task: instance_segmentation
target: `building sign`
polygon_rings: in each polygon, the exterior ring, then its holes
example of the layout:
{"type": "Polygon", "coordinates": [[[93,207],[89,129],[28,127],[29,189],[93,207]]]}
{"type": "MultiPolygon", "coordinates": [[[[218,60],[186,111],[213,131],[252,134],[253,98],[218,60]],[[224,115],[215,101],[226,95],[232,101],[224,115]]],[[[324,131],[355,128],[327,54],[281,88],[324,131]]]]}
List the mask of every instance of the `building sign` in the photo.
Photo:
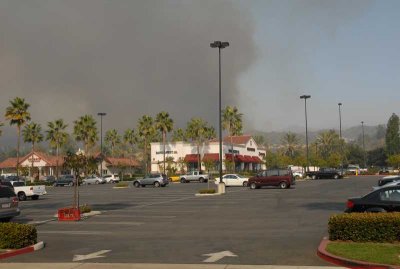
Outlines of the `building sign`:
{"type": "MultiPolygon", "coordinates": [[[[165,150],[165,154],[177,154],[177,151],[166,151],[165,150]]],[[[162,151],[156,151],[156,154],[163,154],[164,152],[162,151]]]]}
{"type": "Polygon", "coordinates": [[[29,158],[29,161],[32,163],[36,163],[41,161],[42,160],[38,157],[31,156],[33,157],[29,158]]]}
{"type": "Polygon", "coordinates": [[[247,151],[254,152],[255,152],[255,148],[251,148],[249,147],[248,146],[247,151]]]}
{"type": "MultiPolygon", "coordinates": [[[[239,154],[239,150],[233,150],[234,155],[235,154],[239,154]]],[[[231,153],[232,153],[232,149],[229,149],[228,152],[231,153]]]]}

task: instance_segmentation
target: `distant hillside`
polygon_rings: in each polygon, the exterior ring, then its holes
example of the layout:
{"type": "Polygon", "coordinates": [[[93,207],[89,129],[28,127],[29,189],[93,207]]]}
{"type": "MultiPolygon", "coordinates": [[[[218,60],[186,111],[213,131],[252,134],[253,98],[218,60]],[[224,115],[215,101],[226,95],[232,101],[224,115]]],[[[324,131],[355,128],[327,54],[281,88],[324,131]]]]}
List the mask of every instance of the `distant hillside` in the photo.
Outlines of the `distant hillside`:
{"type": "MultiPolygon", "coordinates": [[[[386,130],[384,125],[379,125],[375,126],[364,126],[364,135],[366,150],[368,150],[383,146],[384,144],[385,134],[386,130]]],[[[361,146],[362,144],[362,126],[356,126],[348,128],[342,130],[342,135],[344,139],[348,142],[353,142],[361,146]]],[[[265,132],[254,130],[256,131],[248,131],[247,133],[264,136],[268,144],[271,145],[281,144],[281,138],[288,132],[278,132],[274,131],[270,132],[265,132]]],[[[313,143],[318,135],[319,133],[330,130],[328,129],[322,129],[317,131],[309,131],[308,133],[309,143],[313,143]]],[[[301,143],[305,143],[305,130],[302,132],[291,132],[297,134],[301,142],[301,143]]],[[[340,130],[335,130],[338,132],[340,130]]]]}

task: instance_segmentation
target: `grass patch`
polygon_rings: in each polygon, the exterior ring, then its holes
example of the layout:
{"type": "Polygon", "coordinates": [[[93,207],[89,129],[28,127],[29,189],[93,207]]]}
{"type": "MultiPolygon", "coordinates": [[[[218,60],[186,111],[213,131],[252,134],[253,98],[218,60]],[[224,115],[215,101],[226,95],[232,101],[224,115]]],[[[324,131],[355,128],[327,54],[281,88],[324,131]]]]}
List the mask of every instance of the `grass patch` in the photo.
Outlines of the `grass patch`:
{"type": "Polygon", "coordinates": [[[203,194],[212,194],[216,193],[216,190],[214,189],[203,189],[198,191],[200,192],[198,193],[203,194]]]}
{"type": "Polygon", "coordinates": [[[350,259],[369,262],[384,264],[396,265],[400,265],[400,243],[388,244],[390,243],[365,243],[343,242],[330,242],[327,246],[326,250],[330,253],[338,256],[350,259]]]}
{"type": "Polygon", "coordinates": [[[83,205],[81,205],[80,208],[80,212],[83,213],[88,213],[92,211],[91,207],[89,205],[85,204],[83,205]]]}
{"type": "Polygon", "coordinates": [[[122,181],[124,182],[119,182],[114,186],[117,187],[128,187],[129,183],[130,182],[128,182],[122,181]]]}

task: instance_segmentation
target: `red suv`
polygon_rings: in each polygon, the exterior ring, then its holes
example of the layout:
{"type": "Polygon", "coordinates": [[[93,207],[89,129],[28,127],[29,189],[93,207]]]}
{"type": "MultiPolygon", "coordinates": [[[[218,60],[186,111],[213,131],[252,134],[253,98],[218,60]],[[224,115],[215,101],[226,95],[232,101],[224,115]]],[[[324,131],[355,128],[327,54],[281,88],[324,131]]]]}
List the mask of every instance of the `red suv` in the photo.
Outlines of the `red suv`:
{"type": "Polygon", "coordinates": [[[283,189],[288,188],[290,188],[290,186],[295,184],[295,179],[292,174],[291,170],[287,169],[272,169],[268,170],[264,170],[259,172],[256,176],[249,178],[248,182],[248,186],[252,189],[257,189],[264,186],[278,186],[283,189]]]}

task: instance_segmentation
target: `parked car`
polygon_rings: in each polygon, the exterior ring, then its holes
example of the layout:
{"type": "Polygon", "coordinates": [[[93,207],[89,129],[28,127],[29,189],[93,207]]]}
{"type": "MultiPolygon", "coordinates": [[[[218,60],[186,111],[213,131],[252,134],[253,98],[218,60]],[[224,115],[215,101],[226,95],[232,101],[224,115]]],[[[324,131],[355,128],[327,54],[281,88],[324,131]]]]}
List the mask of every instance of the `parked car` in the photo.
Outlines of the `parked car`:
{"type": "Polygon", "coordinates": [[[320,168],[319,171],[312,171],[306,172],[306,176],[309,177],[311,177],[313,179],[336,179],[343,178],[343,172],[340,170],[339,170],[332,168],[320,168]]]}
{"type": "Polygon", "coordinates": [[[57,179],[53,176],[45,176],[43,179],[43,181],[50,184],[54,184],[54,183],[56,180],[57,179]]]}
{"type": "Polygon", "coordinates": [[[54,182],[53,186],[57,187],[58,186],[72,186],[74,185],[76,181],[74,176],[72,175],[62,175],[54,182]]]}
{"type": "Polygon", "coordinates": [[[167,186],[169,182],[166,175],[164,174],[159,173],[155,174],[151,174],[146,176],[142,179],[136,179],[133,183],[134,186],[138,188],[139,187],[144,187],[148,185],[152,185],[155,187],[163,187],[167,186]]]}
{"type": "Polygon", "coordinates": [[[106,180],[102,178],[95,175],[94,175],[87,177],[83,179],[82,183],[85,184],[89,185],[92,184],[105,184],[106,182],[106,180]]]}
{"type": "Polygon", "coordinates": [[[181,176],[180,178],[180,182],[183,183],[187,183],[193,181],[199,181],[200,183],[205,182],[206,182],[209,180],[209,176],[201,171],[193,171],[181,176]]]}
{"type": "MultiPolygon", "coordinates": [[[[222,176],[222,181],[225,185],[226,186],[245,186],[245,188],[248,184],[248,178],[237,174],[227,174],[222,176]]],[[[220,178],[218,177],[219,178],[215,178],[215,183],[217,186],[220,182],[220,178]]]]}
{"type": "Polygon", "coordinates": [[[14,192],[17,196],[20,201],[24,201],[28,198],[30,198],[33,200],[38,200],[40,196],[47,194],[46,190],[44,185],[28,186],[26,185],[24,181],[8,181],[0,183],[13,189],[14,192]]]}
{"type": "Polygon", "coordinates": [[[349,198],[347,202],[345,212],[349,213],[354,212],[391,212],[400,211],[400,186],[393,186],[381,188],[370,193],[364,196],[357,198],[349,198]]]}
{"type": "Polygon", "coordinates": [[[371,189],[373,190],[377,190],[382,188],[396,186],[400,186],[400,180],[396,181],[394,181],[381,186],[375,186],[371,189]]]}
{"type": "Polygon", "coordinates": [[[293,176],[296,180],[297,179],[303,178],[304,174],[302,172],[298,171],[292,171],[293,176]]]}
{"type": "Polygon", "coordinates": [[[249,178],[248,183],[250,187],[250,189],[257,189],[264,186],[277,186],[283,189],[288,188],[295,184],[295,179],[290,169],[272,169],[268,170],[264,170],[258,173],[256,176],[249,178]]]}
{"type": "Polygon", "coordinates": [[[171,182],[179,182],[180,180],[180,176],[176,175],[174,176],[169,176],[168,180],[171,182]]]}
{"type": "Polygon", "coordinates": [[[118,174],[111,174],[109,175],[104,175],[103,178],[106,182],[107,183],[117,183],[121,180],[120,179],[118,174]]]}
{"type": "Polygon", "coordinates": [[[400,181],[400,176],[398,175],[396,176],[387,176],[382,178],[378,180],[378,186],[383,186],[388,183],[390,183],[396,181],[400,181]]]}
{"type": "Polygon", "coordinates": [[[9,221],[14,217],[19,215],[20,214],[20,210],[18,206],[18,199],[14,191],[9,187],[8,186],[0,185],[0,221],[9,221]]]}

